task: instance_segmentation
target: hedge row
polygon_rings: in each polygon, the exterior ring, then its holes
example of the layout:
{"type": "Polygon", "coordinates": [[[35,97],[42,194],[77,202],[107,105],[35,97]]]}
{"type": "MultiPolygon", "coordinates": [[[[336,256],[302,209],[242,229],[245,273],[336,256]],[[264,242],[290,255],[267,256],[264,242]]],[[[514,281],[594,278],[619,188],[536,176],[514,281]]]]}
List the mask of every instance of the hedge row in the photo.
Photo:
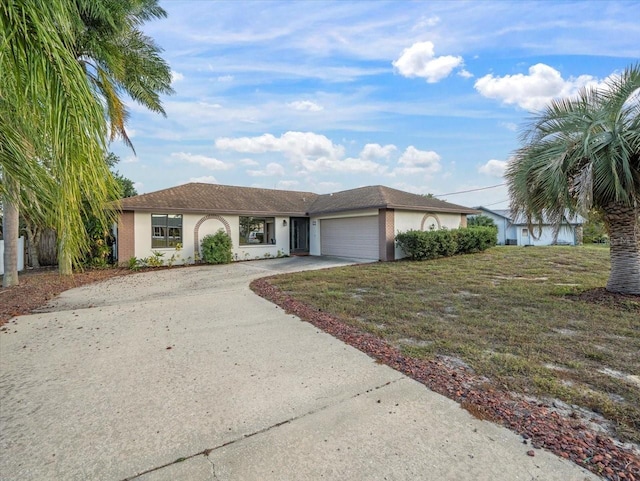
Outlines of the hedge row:
{"type": "Polygon", "coordinates": [[[483,251],[497,244],[497,230],[492,227],[473,227],[450,230],[442,229],[443,230],[425,231],[411,230],[397,235],[395,239],[398,244],[411,260],[424,260],[450,256],[458,254],[470,253],[483,251]]]}

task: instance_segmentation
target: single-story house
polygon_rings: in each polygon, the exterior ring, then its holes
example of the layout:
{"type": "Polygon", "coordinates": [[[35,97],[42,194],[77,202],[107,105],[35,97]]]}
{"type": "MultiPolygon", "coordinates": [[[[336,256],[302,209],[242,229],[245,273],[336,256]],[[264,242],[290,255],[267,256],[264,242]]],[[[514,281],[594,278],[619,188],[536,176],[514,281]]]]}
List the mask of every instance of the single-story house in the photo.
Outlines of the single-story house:
{"type": "Polygon", "coordinates": [[[429,230],[443,228],[453,229],[466,226],[466,215],[479,212],[473,209],[383,186],[369,186],[323,195],[313,193],[199,183],[190,183],[158,191],[122,199],[119,206],[121,210],[115,234],[117,260],[124,265],[132,257],[145,258],[153,255],[154,251],[165,252],[164,258],[169,258],[178,245],[182,246],[180,254],[182,260],[198,258],[201,239],[222,229],[232,238],[234,260],[243,260],[301,254],[338,256],[351,258],[387,261],[401,258],[406,255],[395,245],[395,234],[412,229],[429,230]]]}
{"type": "Polygon", "coordinates": [[[481,214],[493,219],[498,229],[498,245],[543,246],[555,244],[568,245],[578,245],[582,243],[582,229],[585,219],[578,215],[571,216],[568,211],[557,233],[557,238],[554,239],[554,227],[547,219],[543,219],[542,227],[538,228],[538,224],[534,224],[532,233],[525,216],[521,215],[515,216],[508,210],[498,209],[492,210],[481,206],[477,208],[481,214]]]}

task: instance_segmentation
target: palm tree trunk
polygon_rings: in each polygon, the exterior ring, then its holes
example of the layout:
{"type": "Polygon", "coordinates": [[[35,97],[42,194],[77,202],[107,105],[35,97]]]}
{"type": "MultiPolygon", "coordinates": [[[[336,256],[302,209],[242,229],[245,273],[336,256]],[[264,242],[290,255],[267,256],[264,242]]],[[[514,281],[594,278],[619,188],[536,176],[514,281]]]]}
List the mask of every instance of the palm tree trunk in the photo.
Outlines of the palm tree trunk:
{"type": "Polygon", "coordinates": [[[611,292],[640,295],[640,220],[638,207],[633,205],[626,205],[620,202],[611,202],[604,210],[604,221],[609,234],[610,242],[611,271],[606,289],[611,292]]]}
{"type": "Polygon", "coordinates": [[[63,233],[58,236],[58,270],[60,275],[65,276],[69,276],[73,275],[73,266],[72,259],[66,246],[67,236],[63,233]]]}
{"type": "Polygon", "coordinates": [[[19,215],[18,206],[15,202],[15,195],[17,191],[17,187],[16,182],[8,176],[5,170],[4,177],[6,192],[3,199],[3,212],[4,262],[3,287],[11,287],[19,284],[18,273],[18,248],[19,226],[19,215]]]}
{"type": "Polygon", "coordinates": [[[40,227],[26,223],[25,231],[27,235],[28,247],[28,265],[35,269],[40,268],[39,257],[40,227]]]}

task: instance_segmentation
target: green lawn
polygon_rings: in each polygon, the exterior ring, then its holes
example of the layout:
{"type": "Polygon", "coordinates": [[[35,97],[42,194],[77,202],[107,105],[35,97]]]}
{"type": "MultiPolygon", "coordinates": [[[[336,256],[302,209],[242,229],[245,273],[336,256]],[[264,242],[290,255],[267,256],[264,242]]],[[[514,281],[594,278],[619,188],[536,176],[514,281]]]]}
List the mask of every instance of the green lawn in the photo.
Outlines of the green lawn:
{"type": "Polygon", "coordinates": [[[608,249],[600,247],[497,247],[482,253],[422,262],[381,263],[277,276],[271,282],[298,300],[332,314],[348,324],[378,336],[401,349],[404,354],[423,359],[443,355],[457,357],[472,367],[477,374],[488,377],[497,385],[518,393],[553,398],[594,410],[614,422],[620,439],[640,442],[640,385],[630,375],[640,376],[640,299],[630,298],[604,303],[587,302],[577,297],[580,292],[605,285],[609,269],[608,249]]]}

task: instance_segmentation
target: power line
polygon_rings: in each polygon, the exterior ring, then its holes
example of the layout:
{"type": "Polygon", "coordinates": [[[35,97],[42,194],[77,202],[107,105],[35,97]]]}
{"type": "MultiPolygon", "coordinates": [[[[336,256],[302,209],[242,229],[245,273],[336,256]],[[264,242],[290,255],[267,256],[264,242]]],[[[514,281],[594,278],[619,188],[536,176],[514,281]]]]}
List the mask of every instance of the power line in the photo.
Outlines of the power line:
{"type": "Polygon", "coordinates": [[[483,207],[486,207],[495,205],[510,201],[508,200],[510,199],[506,199],[506,200],[501,201],[488,204],[484,204],[483,207]]]}
{"type": "Polygon", "coordinates": [[[498,184],[490,186],[479,188],[462,191],[455,192],[442,194],[434,195],[434,197],[438,197],[455,195],[460,194],[472,192],[485,190],[500,187],[506,185],[506,183],[500,183],[502,184],[498,184]]]}

